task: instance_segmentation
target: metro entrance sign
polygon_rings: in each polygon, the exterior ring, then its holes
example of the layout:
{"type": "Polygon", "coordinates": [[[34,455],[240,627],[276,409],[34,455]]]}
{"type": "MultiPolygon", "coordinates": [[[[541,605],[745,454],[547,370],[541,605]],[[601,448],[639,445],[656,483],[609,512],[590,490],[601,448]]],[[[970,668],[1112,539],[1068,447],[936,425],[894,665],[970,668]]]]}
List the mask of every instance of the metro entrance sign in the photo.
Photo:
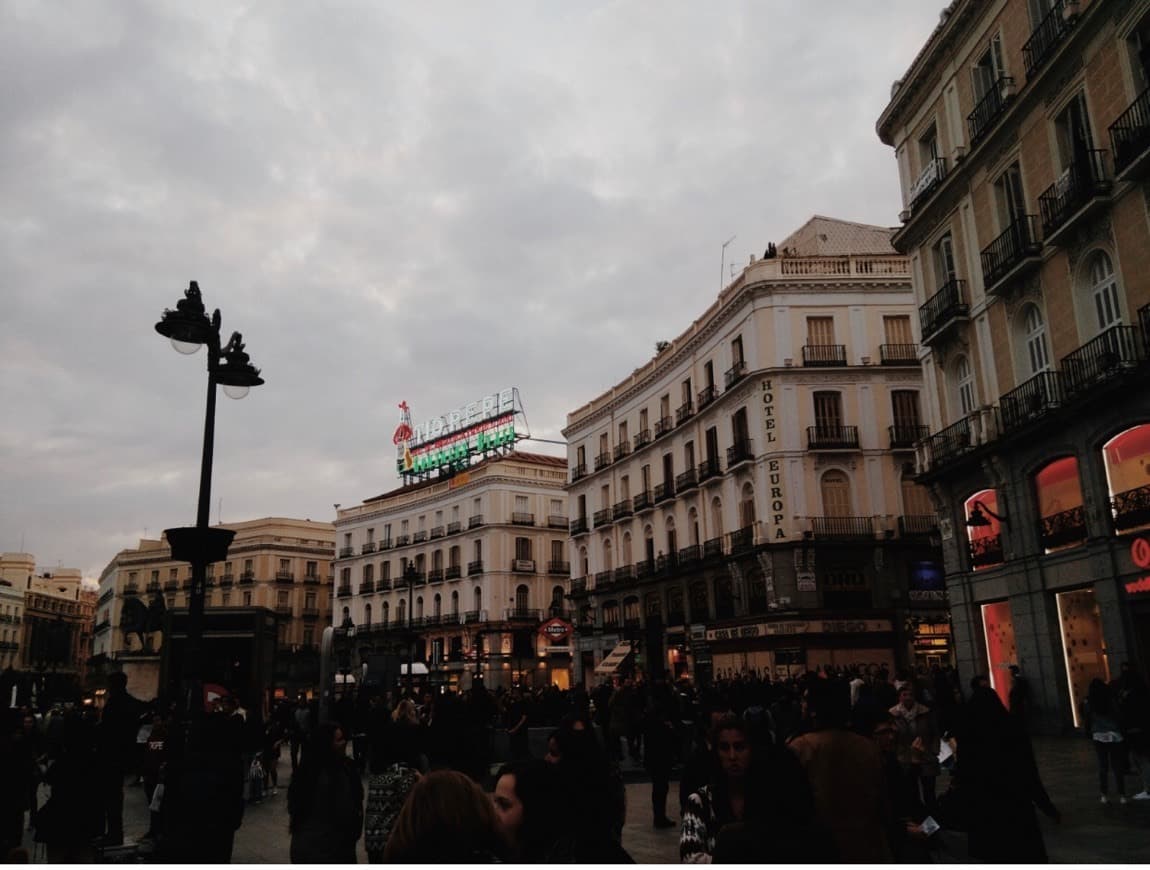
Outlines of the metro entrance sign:
{"type": "Polygon", "coordinates": [[[552,618],[539,627],[539,634],[547,638],[554,643],[558,643],[566,638],[572,633],[573,629],[571,624],[559,618],[552,618]]]}

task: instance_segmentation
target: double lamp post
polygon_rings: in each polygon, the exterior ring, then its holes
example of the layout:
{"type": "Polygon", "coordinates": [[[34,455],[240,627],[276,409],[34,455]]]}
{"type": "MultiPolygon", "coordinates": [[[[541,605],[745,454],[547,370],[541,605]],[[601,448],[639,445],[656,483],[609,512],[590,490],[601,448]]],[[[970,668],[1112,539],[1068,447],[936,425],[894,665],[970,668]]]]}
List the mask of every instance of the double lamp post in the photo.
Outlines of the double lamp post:
{"type": "Polygon", "coordinates": [[[225,559],[235,531],[210,527],[209,520],[217,385],[222,386],[226,395],[235,399],[244,398],[251,387],[263,384],[259,370],[251,365],[240,332],[233,332],[226,344],[221,343],[221,315],[217,308],[208,319],[197,283],[193,280],[174,310],[166,309],[154,329],[171,340],[173,348],[183,354],[193,354],[204,344],[207,348],[208,387],[196,526],[165,529],[174,559],[189,562],[192,567],[192,584],[190,593],[181,689],[182,711],[190,720],[203,714],[203,628],[207,565],[225,559]]]}

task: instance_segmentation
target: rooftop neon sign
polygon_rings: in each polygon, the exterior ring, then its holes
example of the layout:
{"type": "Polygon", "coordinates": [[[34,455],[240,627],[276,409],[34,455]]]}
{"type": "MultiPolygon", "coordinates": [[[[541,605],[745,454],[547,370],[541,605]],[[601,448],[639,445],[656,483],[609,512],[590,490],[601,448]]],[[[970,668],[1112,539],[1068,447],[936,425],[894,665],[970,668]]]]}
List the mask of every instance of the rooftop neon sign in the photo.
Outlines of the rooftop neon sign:
{"type": "Polygon", "coordinates": [[[418,425],[414,425],[407,402],[400,403],[401,419],[393,435],[393,442],[397,448],[396,469],[405,478],[424,474],[447,467],[464,468],[477,458],[512,446],[523,434],[516,429],[517,417],[523,413],[517,389],[508,388],[418,425]]]}

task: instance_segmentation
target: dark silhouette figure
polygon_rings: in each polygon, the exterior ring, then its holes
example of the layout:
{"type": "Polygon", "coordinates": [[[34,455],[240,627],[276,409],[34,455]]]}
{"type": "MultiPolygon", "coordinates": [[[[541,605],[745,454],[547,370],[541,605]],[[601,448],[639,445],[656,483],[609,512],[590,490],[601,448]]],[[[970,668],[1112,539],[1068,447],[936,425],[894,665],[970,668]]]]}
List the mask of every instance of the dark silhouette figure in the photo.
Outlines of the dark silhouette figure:
{"type": "Polygon", "coordinates": [[[341,725],[326,721],[316,729],[312,743],[289,787],[288,798],[290,821],[292,863],[356,863],[356,845],[363,827],[363,789],[359,771],[354,761],[347,757],[347,738],[341,725]]]}
{"type": "Polygon", "coordinates": [[[105,823],[105,830],[102,846],[117,846],[123,844],[123,797],[124,779],[131,764],[136,747],[136,736],[143,704],[126,692],[127,678],[123,672],[110,674],[106,700],[96,735],[98,768],[97,774],[105,823]]]}

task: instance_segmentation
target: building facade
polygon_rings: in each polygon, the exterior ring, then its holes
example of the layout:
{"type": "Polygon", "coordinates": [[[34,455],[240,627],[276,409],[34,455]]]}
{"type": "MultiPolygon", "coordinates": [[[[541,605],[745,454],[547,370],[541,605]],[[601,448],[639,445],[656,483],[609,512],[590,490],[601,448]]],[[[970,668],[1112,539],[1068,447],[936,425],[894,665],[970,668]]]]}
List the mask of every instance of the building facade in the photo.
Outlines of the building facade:
{"type": "MultiPolygon", "coordinates": [[[[334,531],[331,523],[287,518],[265,518],[221,525],[236,532],[225,560],[208,566],[205,609],[265,608],[277,614],[276,689],[289,696],[318,687],[320,633],[330,620],[334,531]]],[[[191,587],[191,565],[173,559],[166,539],[141,539],[137,547],[118,552],[101,573],[93,650],[97,671],[124,670],[130,674],[130,690],[142,697],[154,697],[159,688],[159,655],[163,644],[162,625],[167,611],[186,611],[191,587]]]]}
{"type": "Polygon", "coordinates": [[[0,578],[0,672],[10,670],[14,671],[21,667],[22,659],[21,653],[23,630],[24,594],[21,588],[11,580],[0,578]]]}
{"type": "Polygon", "coordinates": [[[938,507],[959,663],[966,675],[986,672],[1005,702],[1009,696],[1011,663],[1020,665],[1034,692],[1039,727],[1052,732],[1079,725],[1082,699],[1092,678],[1113,679],[1124,661],[1150,662],[1150,542],[1150,398],[1147,347],[1150,331],[1150,3],[1144,0],[955,0],[893,94],[877,125],[880,138],[895,149],[905,209],[893,244],[910,257],[931,434],[919,444],[916,468],[938,507]]]}
{"type": "Polygon", "coordinates": [[[577,622],[576,678],[588,683],[611,668],[603,660],[622,643],[632,644],[634,666],[704,680],[749,670],[784,675],[826,665],[943,663],[949,657],[949,635],[933,513],[926,491],[913,482],[913,445],[923,433],[920,414],[922,378],[912,327],[913,302],[907,260],[890,247],[891,230],[817,217],[747,268],[692,325],[625,380],[568,416],[572,561],[571,595],[577,622]]]}
{"type": "Polygon", "coordinates": [[[569,685],[570,638],[541,635],[543,623],[566,617],[567,541],[566,460],[518,451],[490,457],[454,475],[412,483],[349,508],[337,509],[336,532],[339,549],[332,625],[341,629],[354,624],[355,670],[375,656],[391,655],[404,664],[414,655],[414,674],[426,667],[428,683],[467,689],[479,674],[487,687],[569,685]]]}

